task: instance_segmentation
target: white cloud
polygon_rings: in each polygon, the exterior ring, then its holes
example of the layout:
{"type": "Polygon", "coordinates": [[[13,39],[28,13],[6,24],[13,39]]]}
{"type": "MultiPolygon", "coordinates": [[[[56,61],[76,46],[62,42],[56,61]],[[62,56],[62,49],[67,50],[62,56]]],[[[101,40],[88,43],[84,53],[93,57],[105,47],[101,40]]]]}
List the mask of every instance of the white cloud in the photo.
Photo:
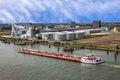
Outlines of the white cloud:
{"type": "MultiPolygon", "coordinates": [[[[43,14],[47,12],[52,14],[52,16],[57,16],[58,20],[58,22],[63,20],[69,19],[73,21],[79,21],[81,17],[85,17],[89,19],[90,18],[94,18],[94,14],[98,15],[99,16],[97,17],[106,15],[108,14],[115,15],[120,12],[120,6],[119,8],[120,1],[118,0],[0,0],[0,22],[3,23],[12,22],[10,23],[19,22],[43,22],[41,21],[43,20],[38,18],[41,17],[41,16],[48,21],[50,20],[48,20],[51,15],[45,16],[43,14]],[[36,19],[37,17],[37,21],[36,19]]],[[[52,19],[53,21],[55,20],[53,19],[52,19]]],[[[55,18],[57,17],[52,17],[55,18]]]]}
{"type": "Polygon", "coordinates": [[[1,12],[0,15],[0,20],[4,22],[9,22],[10,21],[14,22],[15,20],[13,16],[10,14],[12,13],[10,13],[5,9],[4,9],[0,11],[1,12]]]}

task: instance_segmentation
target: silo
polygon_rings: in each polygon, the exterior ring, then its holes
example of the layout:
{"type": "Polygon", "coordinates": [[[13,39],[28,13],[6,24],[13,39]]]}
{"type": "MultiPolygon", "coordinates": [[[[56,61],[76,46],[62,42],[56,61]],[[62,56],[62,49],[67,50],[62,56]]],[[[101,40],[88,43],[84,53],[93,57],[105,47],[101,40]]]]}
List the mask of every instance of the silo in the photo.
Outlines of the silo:
{"type": "Polygon", "coordinates": [[[16,29],[15,30],[15,26],[12,26],[12,35],[16,29]]]}
{"type": "Polygon", "coordinates": [[[79,38],[84,38],[85,36],[85,32],[81,31],[77,32],[75,32],[76,34],[76,39],[79,38]]]}
{"type": "Polygon", "coordinates": [[[85,35],[90,35],[90,30],[89,29],[85,30],[82,31],[85,31],[85,35]]]}
{"type": "Polygon", "coordinates": [[[76,33],[72,32],[68,32],[66,33],[67,35],[67,40],[72,40],[76,38],[76,33]]]}
{"type": "Polygon", "coordinates": [[[54,40],[59,41],[66,41],[67,40],[66,37],[66,33],[56,33],[54,36],[54,40]]]}
{"type": "Polygon", "coordinates": [[[53,38],[55,41],[55,35],[61,32],[53,32],[53,38]]]}
{"type": "Polygon", "coordinates": [[[47,33],[41,33],[42,39],[45,40],[52,40],[53,38],[53,33],[49,32],[47,33]]]}
{"type": "Polygon", "coordinates": [[[34,27],[29,27],[29,36],[30,38],[34,38],[35,36],[35,31],[34,27]]]}
{"type": "Polygon", "coordinates": [[[14,25],[12,25],[12,31],[11,35],[14,36],[16,35],[16,26],[14,25]]]}

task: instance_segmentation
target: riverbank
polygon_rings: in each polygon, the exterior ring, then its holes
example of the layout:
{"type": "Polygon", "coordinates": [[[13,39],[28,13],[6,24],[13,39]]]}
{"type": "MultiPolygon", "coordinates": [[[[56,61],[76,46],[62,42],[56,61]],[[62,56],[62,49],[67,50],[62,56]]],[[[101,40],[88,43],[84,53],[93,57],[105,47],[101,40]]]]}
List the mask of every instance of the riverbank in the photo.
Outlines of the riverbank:
{"type": "Polygon", "coordinates": [[[7,30],[9,31],[0,31],[0,35],[11,35],[11,31],[7,30]]]}
{"type": "Polygon", "coordinates": [[[48,41],[35,39],[35,40],[26,39],[14,38],[9,37],[9,38],[4,37],[0,37],[0,39],[2,42],[9,43],[14,43],[16,45],[27,45],[40,44],[51,45],[60,46],[67,47],[65,46],[75,49],[82,49],[80,48],[89,49],[103,50],[112,51],[120,51],[120,33],[110,33],[112,34],[102,35],[103,36],[99,35],[99,36],[93,35],[83,39],[79,39],[70,41],[59,41],[61,42],[57,41],[48,41]]]}
{"type": "Polygon", "coordinates": [[[75,45],[80,45],[85,47],[86,48],[92,49],[107,50],[115,50],[120,51],[120,33],[112,33],[107,35],[101,36],[94,36],[82,39],[75,40],[71,41],[69,41],[70,44],[75,45]]]}
{"type": "Polygon", "coordinates": [[[36,40],[21,39],[13,38],[0,38],[2,41],[2,42],[6,43],[10,43],[8,44],[13,43],[16,45],[31,45],[32,46],[34,44],[40,44],[47,45],[52,46],[50,45],[58,46],[62,46],[68,48],[68,47],[75,50],[82,49],[92,49],[99,50],[114,51],[120,51],[120,45],[112,45],[100,44],[86,43],[74,43],[74,41],[63,42],[51,41],[36,40]]]}

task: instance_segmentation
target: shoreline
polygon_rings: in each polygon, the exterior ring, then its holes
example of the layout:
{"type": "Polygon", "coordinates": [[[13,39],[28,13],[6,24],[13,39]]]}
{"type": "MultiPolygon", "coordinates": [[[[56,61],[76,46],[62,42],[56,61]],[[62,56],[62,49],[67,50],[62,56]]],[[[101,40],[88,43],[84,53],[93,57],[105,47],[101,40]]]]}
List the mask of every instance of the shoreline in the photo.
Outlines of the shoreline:
{"type": "Polygon", "coordinates": [[[70,47],[77,50],[78,49],[87,49],[100,50],[109,51],[113,51],[120,52],[120,45],[111,46],[109,45],[104,45],[106,44],[102,45],[97,44],[85,43],[81,43],[75,44],[74,42],[74,44],[68,41],[65,42],[61,41],[62,42],[56,41],[52,41],[38,40],[30,40],[26,39],[12,38],[8,38],[0,37],[0,41],[1,41],[5,43],[10,43],[8,44],[13,43],[16,45],[31,45],[32,46],[34,44],[40,44],[47,45],[51,46],[49,45],[59,46],[66,47],[70,47]]]}

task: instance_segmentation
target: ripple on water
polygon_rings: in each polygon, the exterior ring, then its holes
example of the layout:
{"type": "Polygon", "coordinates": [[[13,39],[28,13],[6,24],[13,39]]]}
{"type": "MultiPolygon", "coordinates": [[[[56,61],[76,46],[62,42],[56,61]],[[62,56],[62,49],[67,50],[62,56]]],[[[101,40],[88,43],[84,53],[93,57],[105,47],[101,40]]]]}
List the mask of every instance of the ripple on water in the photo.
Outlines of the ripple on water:
{"type": "Polygon", "coordinates": [[[120,68],[120,65],[113,64],[109,63],[104,63],[101,65],[103,65],[116,68],[120,68]]]}

